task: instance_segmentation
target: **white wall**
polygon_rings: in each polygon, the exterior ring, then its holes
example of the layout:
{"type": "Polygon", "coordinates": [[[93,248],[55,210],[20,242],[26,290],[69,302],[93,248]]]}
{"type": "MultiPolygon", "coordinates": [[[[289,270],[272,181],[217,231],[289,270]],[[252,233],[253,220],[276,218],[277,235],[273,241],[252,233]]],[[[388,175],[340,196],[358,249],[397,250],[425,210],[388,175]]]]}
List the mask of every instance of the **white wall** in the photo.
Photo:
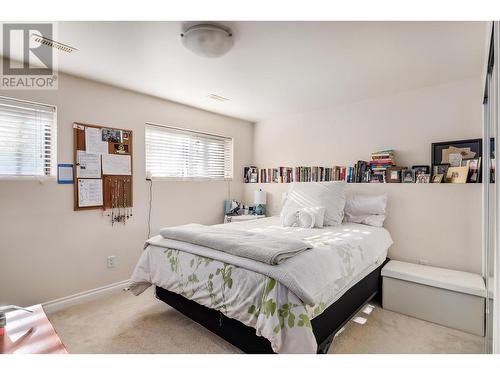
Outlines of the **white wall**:
{"type": "MultiPolygon", "coordinates": [[[[231,196],[241,200],[243,194],[242,167],[252,163],[253,127],[251,123],[211,113],[175,103],[66,75],[59,75],[59,90],[49,91],[0,91],[1,95],[56,105],[58,110],[58,163],[73,162],[73,148],[72,123],[76,121],[130,129],[134,132],[134,217],[125,225],[111,226],[109,219],[98,210],[73,212],[73,185],[58,185],[53,178],[41,183],[32,179],[0,180],[0,303],[11,303],[26,305],[43,302],[93,288],[128,279],[142,250],[143,243],[147,236],[148,186],[145,180],[144,139],[144,122],[151,122],[190,128],[234,137],[234,164],[235,180],[230,184],[231,196]],[[116,255],[116,268],[107,270],[106,264],[107,255],[116,255]]],[[[222,222],[223,200],[228,198],[228,182],[180,182],[154,181],[154,191],[152,225],[153,233],[163,226],[191,222],[210,224],[222,222]]]]}
{"type": "MultiPolygon", "coordinates": [[[[430,146],[432,142],[476,138],[481,138],[481,78],[471,79],[360,102],[339,107],[292,115],[260,122],[255,125],[254,146],[254,166],[265,167],[306,165],[313,166],[352,165],[358,160],[369,160],[371,152],[381,149],[392,148],[396,149],[396,161],[399,166],[430,165],[430,146]]],[[[388,191],[390,201],[390,215],[385,225],[393,235],[395,242],[389,253],[392,258],[416,262],[422,259],[433,265],[481,273],[481,185],[432,185],[424,186],[396,184],[373,185],[369,184],[350,185],[350,188],[365,192],[376,191],[388,191]]],[[[262,188],[270,192],[271,213],[279,213],[280,195],[286,188],[286,184],[263,184],[262,188]]],[[[251,203],[253,191],[259,186],[247,183],[245,197],[246,203],[251,203]]]]}

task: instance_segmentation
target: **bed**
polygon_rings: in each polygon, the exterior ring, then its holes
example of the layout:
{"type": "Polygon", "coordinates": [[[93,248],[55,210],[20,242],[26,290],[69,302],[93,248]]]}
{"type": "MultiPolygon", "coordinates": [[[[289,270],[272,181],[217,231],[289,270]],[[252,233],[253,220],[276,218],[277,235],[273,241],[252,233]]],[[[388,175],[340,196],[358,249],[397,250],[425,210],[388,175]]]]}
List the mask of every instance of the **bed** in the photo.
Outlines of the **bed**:
{"type": "Polygon", "coordinates": [[[132,275],[130,287],[133,294],[139,294],[152,285],[156,287],[156,296],[160,299],[231,343],[246,353],[326,353],[337,331],[361,308],[381,291],[380,271],[387,259],[387,252],[392,243],[390,235],[386,229],[359,224],[347,223],[334,227],[314,228],[299,228],[281,227],[278,216],[250,221],[218,225],[213,227],[231,228],[266,234],[279,238],[293,238],[307,241],[313,248],[284,262],[289,267],[296,262],[295,275],[300,285],[295,289],[266,269],[279,270],[283,265],[270,266],[259,272],[238,259],[229,257],[220,258],[217,251],[177,241],[167,241],[153,238],[147,245],[132,275]],[[313,298],[307,298],[310,294],[300,294],[317,279],[320,286],[315,286],[313,298]]]}

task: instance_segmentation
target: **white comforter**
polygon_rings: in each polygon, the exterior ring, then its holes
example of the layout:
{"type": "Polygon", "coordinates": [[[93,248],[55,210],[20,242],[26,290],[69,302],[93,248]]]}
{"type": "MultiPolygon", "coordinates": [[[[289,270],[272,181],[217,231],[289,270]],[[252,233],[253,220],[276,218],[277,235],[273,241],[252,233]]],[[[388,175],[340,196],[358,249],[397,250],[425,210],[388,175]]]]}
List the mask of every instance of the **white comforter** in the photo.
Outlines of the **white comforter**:
{"type": "Polygon", "coordinates": [[[356,224],[344,224],[340,226],[318,229],[286,228],[279,226],[279,219],[274,217],[247,222],[226,224],[220,226],[300,239],[310,243],[314,248],[274,266],[264,264],[188,243],[157,238],[144,251],[131,278],[131,290],[137,295],[152,284],[180,294],[201,304],[220,311],[227,316],[255,328],[258,335],[262,335],[270,341],[275,352],[282,353],[316,353],[317,345],[311,327],[310,320],[339,298],[350,287],[383,261],[392,242],[390,235],[385,229],[356,224]],[[281,276],[289,277],[295,283],[289,285],[281,276]]]}

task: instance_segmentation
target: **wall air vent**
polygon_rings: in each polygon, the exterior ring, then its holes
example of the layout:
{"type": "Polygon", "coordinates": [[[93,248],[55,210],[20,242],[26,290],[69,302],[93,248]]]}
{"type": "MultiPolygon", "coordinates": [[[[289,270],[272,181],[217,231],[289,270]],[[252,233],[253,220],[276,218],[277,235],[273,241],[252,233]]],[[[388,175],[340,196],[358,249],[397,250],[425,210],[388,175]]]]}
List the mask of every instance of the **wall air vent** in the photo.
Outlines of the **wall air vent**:
{"type": "Polygon", "coordinates": [[[69,46],[59,42],[55,41],[52,40],[37,34],[32,34],[31,36],[33,40],[39,43],[59,50],[64,52],[71,53],[78,51],[76,48],[69,46]]]}

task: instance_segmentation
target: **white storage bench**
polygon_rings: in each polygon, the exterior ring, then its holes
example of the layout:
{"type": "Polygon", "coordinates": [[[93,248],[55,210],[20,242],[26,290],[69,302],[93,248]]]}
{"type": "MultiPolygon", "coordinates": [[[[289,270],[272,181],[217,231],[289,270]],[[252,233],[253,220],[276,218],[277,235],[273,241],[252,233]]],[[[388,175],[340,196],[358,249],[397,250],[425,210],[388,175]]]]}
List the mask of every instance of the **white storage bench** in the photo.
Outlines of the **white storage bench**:
{"type": "Polygon", "coordinates": [[[486,294],[485,285],[482,277],[476,274],[392,260],[382,269],[383,285],[382,302],[383,308],[417,318],[478,335],[484,336],[485,298],[486,294]]]}

